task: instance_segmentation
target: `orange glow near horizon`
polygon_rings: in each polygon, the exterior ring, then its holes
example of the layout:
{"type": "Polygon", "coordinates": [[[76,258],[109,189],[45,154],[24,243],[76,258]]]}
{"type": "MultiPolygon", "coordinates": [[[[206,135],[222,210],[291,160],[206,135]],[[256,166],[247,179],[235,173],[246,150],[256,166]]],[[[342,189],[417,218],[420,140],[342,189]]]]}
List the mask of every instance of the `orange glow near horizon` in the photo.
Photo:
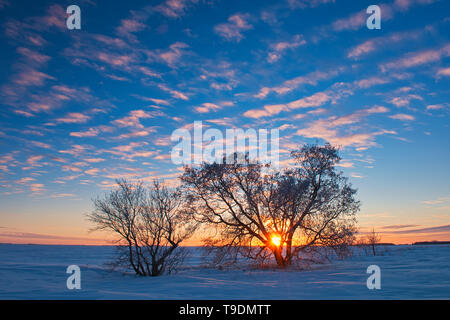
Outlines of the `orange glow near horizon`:
{"type": "MultiPolygon", "coordinates": [[[[89,236],[85,234],[80,234],[76,233],[72,234],[68,233],[64,234],[47,234],[19,232],[3,233],[0,232],[0,243],[21,244],[63,245],[114,245],[113,239],[113,235],[106,235],[102,237],[98,234],[89,236]]],[[[381,238],[381,242],[385,243],[404,244],[410,244],[421,241],[450,241],[450,234],[447,232],[436,234],[430,233],[414,234],[404,234],[404,235],[379,232],[381,238]]],[[[203,246],[202,238],[200,235],[195,235],[182,243],[182,246],[203,246]]],[[[277,246],[281,245],[281,237],[278,235],[273,235],[270,240],[273,245],[277,246]]]]}

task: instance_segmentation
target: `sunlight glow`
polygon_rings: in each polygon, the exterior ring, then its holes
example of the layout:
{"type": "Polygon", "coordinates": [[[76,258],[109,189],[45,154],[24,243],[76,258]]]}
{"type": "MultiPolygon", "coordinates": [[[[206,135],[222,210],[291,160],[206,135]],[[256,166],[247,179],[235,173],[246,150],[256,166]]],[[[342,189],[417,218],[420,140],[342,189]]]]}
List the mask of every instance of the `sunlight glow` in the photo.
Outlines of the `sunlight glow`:
{"type": "Polygon", "coordinates": [[[274,245],[278,247],[278,245],[279,247],[281,243],[281,239],[280,236],[274,235],[276,236],[272,236],[271,241],[274,245]]]}

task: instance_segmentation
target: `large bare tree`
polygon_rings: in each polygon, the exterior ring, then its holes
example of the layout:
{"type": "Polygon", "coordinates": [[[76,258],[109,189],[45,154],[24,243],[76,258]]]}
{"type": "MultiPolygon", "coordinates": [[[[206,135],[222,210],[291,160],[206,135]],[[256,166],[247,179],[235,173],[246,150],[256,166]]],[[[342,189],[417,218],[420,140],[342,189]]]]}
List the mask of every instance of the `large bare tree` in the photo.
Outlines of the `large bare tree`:
{"type": "Polygon", "coordinates": [[[130,267],[137,275],[146,276],[156,276],[166,272],[171,273],[182,261],[185,253],[179,246],[181,242],[189,237],[195,228],[195,223],[191,223],[192,219],[186,215],[183,209],[183,201],[179,190],[172,190],[155,181],[147,191],[142,182],[132,183],[125,180],[117,180],[117,187],[103,197],[94,200],[94,211],[88,215],[89,220],[95,224],[94,230],[105,230],[113,233],[117,238],[119,256],[113,265],[130,267]]]}
{"type": "Polygon", "coordinates": [[[196,220],[216,227],[217,234],[204,240],[210,248],[219,249],[216,262],[220,262],[229,259],[235,261],[238,255],[261,261],[274,258],[278,267],[283,268],[301,259],[302,252],[320,245],[339,250],[353,242],[355,230],[355,215],[359,208],[359,203],[355,198],[356,190],[352,188],[348,181],[341,172],[337,172],[336,165],[340,160],[337,148],[327,144],[323,146],[307,145],[291,153],[298,166],[282,171],[275,171],[268,165],[252,163],[248,160],[241,162],[231,161],[224,159],[223,163],[203,164],[198,167],[186,167],[182,178],[191,212],[196,220]]]}

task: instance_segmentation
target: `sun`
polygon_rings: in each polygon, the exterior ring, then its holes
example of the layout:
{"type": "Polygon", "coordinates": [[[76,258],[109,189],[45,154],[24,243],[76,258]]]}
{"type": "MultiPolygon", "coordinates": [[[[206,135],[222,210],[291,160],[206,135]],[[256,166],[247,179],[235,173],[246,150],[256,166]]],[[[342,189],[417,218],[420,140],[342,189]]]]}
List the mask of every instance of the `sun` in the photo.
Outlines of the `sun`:
{"type": "Polygon", "coordinates": [[[279,245],[280,247],[281,241],[281,237],[276,235],[274,235],[273,237],[272,235],[271,241],[274,245],[278,247],[279,245]]]}

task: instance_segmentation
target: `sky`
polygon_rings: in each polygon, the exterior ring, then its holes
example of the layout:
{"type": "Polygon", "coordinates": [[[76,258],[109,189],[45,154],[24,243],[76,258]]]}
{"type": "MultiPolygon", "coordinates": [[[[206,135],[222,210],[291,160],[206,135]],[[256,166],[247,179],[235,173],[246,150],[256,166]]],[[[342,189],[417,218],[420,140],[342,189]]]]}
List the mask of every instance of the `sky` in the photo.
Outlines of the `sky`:
{"type": "Polygon", "coordinates": [[[389,0],[376,3],[372,1],[318,0],[245,1],[223,0],[109,1],[38,1],[0,0],[0,106],[0,242],[55,244],[107,244],[110,236],[91,232],[86,216],[92,209],[92,199],[107,192],[117,178],[140,179],[147,182],[157,179],[175,183],[183,168],[171,161],[170,153],[175,144],[170,138],[173,131],[181,128],[192,129],[194,121],[202,121],[204,128],[214,128],[224,132],[228,128],[279,129],[281,164],[289,165],[288,153],[306,143],[330,143],[340,147],[342,159],[339,167],[358,190],[358,197],[362,204],[357,220],[362,234],[373,228],[382,235],[382,242],[406,243],[434,240],[450,240],[450,144],[449,140],[450,92],[450,2],[434,0],[389,0]],[[366,8],[374,3],[381,8],[381,29],[368,29],[366,8]],[[76,4],[81,9],[81,29],[68,29],[66,7],[76,4]]]}

